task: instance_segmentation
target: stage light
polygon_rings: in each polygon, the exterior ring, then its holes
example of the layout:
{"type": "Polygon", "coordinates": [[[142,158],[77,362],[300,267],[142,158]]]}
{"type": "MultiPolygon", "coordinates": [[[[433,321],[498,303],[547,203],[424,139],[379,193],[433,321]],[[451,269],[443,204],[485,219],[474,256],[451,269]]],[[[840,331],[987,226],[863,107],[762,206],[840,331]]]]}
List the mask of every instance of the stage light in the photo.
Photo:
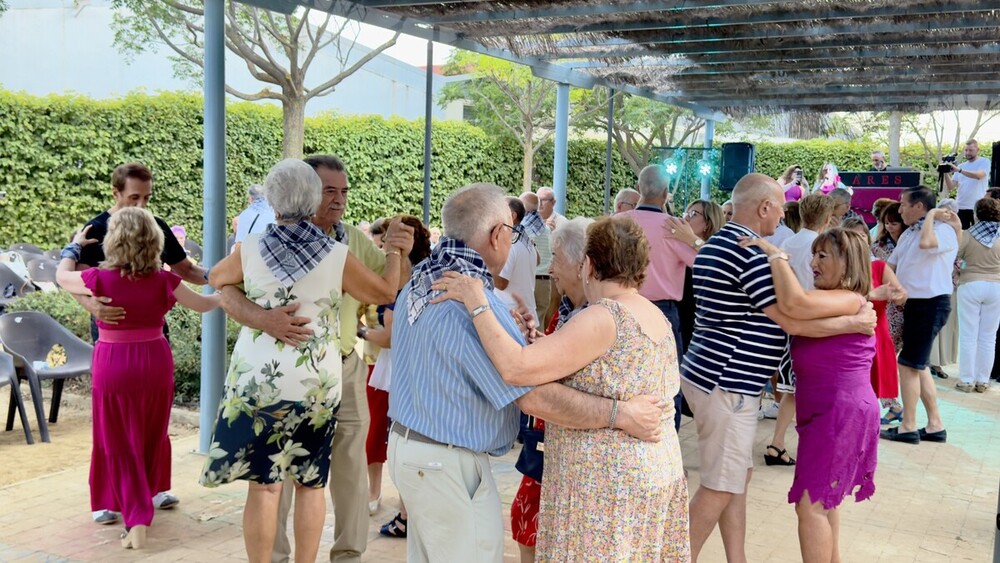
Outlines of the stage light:
{"type": "Polygon", "coordinates": [[[674,162],[670,162],[665,165],[665,169],[668,175],[673,175],[677,173],[678,171],[678,165],[674,162]]]}
{"type": "Polygon", "coordinates": [[[699,173],[703,176],[710,176],[712,172],[712,167],[710,162],[703,160],[699,162],[699,173]]]}

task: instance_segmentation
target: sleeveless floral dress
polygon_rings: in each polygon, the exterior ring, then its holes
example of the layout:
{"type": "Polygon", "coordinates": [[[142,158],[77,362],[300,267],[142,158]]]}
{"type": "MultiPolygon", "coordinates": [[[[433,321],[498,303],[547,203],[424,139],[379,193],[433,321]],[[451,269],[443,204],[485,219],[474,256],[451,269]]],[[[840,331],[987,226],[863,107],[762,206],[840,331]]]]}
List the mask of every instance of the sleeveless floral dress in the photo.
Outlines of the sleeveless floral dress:
{"type": "MultiPolygon", "coordinates": [[[[642,442],[619,430],[573,430],[549,423],[546,428],[545,468],[536,552],[536,561],[688,561],[690,557],[688,522],[688,493],[672,412],[665,412],[662,421],[662,442],[656,443],[642,442]]],[[[670,400],[679,390],[679,371],[672,331],[659,342],[654,342],[642,332],[637,320],[617,301],[604,299],[596,303],[610,310],[616,324],[619,338],[606,354],[561,382],[567,386],[595,395],[624,400],[643,394],[655,395],[670,400]]]]}

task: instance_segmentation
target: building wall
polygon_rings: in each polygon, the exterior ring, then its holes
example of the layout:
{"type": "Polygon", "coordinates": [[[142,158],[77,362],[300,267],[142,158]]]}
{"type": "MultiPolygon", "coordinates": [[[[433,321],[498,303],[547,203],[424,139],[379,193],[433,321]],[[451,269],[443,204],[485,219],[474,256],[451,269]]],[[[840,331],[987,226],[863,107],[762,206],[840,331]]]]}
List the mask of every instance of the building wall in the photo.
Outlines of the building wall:
{"type": "MultiPolygon", "coordinates": [[[[113,11],[108,0],[10,0],[10,9],[0,19],[0,88],[38,95],[57,93],[76,93],[99,99],[118,97],[130,91],[200,91],[200,84],[175,78],[169,48],[162,44],[158,50],[130,57],[119,53],[115,46],[112,28],[113,11]]],[[[334,92],[310,101],[306,110],[309,115],[332,111],[347,114],[374,114],[415,119],[424,117],[426,71],[383,54],[376,57],[340,84],[334,92]]],[[[249,76],[244,61],[227,51],[226,82],[240,91],[256,92],[266,85],[249,76]]],[[[339,72],[341,67],[334,50],[318,53],[312,65],[307,85],[318,84],[339,72]]],[[[454,104],[443,110],[434,103],[434,117],[440,119],[461,119],[461,106],[454,104]]],[[[350,56],[351,63],[371,51],[367,47],[356,43],[350,56]]],[[[454,77],[434,76],[434,93],[454,77]]]]}

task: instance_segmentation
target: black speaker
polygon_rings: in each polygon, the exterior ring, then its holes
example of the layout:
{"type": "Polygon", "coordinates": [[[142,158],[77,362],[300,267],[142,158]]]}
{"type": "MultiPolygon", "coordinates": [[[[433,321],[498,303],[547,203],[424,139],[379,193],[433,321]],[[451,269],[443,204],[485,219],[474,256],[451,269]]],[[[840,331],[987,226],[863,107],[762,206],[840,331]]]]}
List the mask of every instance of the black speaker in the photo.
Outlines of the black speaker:
{"type": "Polygon", "coordinates": [[[989,187],[995,187],[1000,186],[1000,141],[992,143],[991,164],[991,169],[989,187]]]}
{"type": "Polygon", "coordinates": [[[720,189],[724,191],[732,191],[739,180],[744,176],[754,171],[755,167],[755,146],[750,143],[723,143],[721,149],[720,189]]]}

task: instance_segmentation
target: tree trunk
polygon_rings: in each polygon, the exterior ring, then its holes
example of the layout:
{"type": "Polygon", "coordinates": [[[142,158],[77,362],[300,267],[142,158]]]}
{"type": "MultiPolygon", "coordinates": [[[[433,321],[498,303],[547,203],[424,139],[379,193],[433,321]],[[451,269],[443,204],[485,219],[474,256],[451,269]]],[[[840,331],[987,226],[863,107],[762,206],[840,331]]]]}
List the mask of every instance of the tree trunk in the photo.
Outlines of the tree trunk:
{"type": "Polygon", "coordinates": [[[304,136],[304,117],[305,103],[304,99],[298,99],[286,98],[283,102],[283,158],[286,159],[292,158],[299,159],[303,158],[304,136]]]}
{"type": "Polygon", "coordinates": [[[902,120],[902,113],[898,111],[892,111],[889,117],[889,137],[888,141],[889,147],[889,166],[900,166],[900,143],[902,120]]]}
{"type": "Polygon", "coordinates": [[[522,192],[528,192],[532,191],[533,177],[533,158],[534,152],[533,148],[529,145],[524,147],[523,152],[522,169],[523,167],[522,186],[522,192]]]}

